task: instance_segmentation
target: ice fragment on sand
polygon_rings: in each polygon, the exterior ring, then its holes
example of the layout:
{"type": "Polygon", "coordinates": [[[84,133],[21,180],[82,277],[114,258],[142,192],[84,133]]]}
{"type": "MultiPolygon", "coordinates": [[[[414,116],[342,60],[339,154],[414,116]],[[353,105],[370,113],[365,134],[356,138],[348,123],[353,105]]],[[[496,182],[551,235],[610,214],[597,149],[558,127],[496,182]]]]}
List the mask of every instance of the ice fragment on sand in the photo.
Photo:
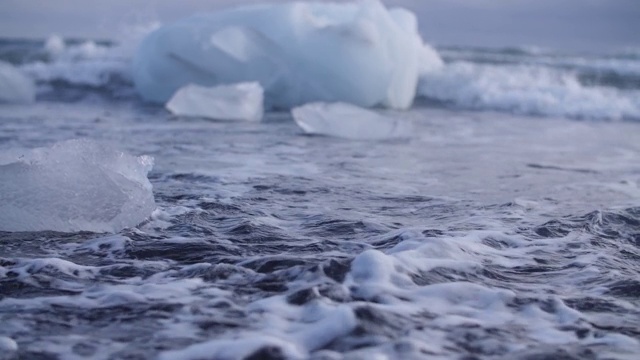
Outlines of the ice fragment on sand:
{"type": "Polygon", "coordinates": [[[153,158],[146,156],[132,156],[88,140],[71,140],[55,144],[50,148],[41,148],[16,156],[3,156],[0,160],[0,231],[43,231],[47,230],[65,232],[89,231],[96,232],[116,232],[126,227],[134,226],[145,220],[155,208],[152,187],[146,176],[153,166],[153,158]]]}
{"type": "Polygon", "coordinates": [[[35,87],[32,81],[19,70],[10,64],[0,61],[0,103],[32,103],[35,99],[35,87]]]}
{"type": "Polygon", "coordinates": [[[291,111],[295,121],[306,133],[332,136],[358,140],[375,140],[410,137],[412,125],[407,119],[394,119],[380,114],[376,112],[345,103],[313,103],[295,108],[291,111]]]}
{"type": "Polygon", "coordinates": [[[314,101],[336,102],[341,101],[367,107],[377,105],[395,108],[408,108],[414,99],[419,75],[424,69],[442,65],[439,56],[424,44],[419,34],[415,14],[405,9],[388,9],[378,0],[368,0],[346,3],[306,2],[248,6],[207,14],[200,14],[160,28],[146,37],[139,47],[134,58],[132,71],[135,87],[144,99],[156,102],[166,102],[176,90],[190,83],[208,86],[253,81],[259,82],[265,90],[265,99],[269,107],[288,108],[314,101]]]}
{"type": "Polygon", "coordinates": [[[229,120],[261,121],[263,114],[263,90],[259,83],[255,82],[227,85],[223,85],[212,87],[207,87],[191,84],[184,86],[177,91],[166,105],[166,108],[175,115],[183,116],[202,117],[214,119],[229,120]]]}

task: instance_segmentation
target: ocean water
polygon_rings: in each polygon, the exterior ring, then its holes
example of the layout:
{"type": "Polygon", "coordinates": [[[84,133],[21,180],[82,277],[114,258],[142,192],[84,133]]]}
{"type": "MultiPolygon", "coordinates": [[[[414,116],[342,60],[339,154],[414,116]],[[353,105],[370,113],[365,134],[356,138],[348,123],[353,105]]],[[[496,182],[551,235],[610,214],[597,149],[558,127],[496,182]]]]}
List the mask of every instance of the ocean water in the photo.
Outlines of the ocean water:
{"type": "Polygon", "coordinates": [[[262,123],[217,122],[173,117],[161,107],[146,104],[137,99],[129,77],[130,44],[71,41],[62,49],[53,41],[0,40],[0,60],[11,62],[37,81],[37,103],[28,105],[0,105],[0,153],[22,151],[73,139],[91,139],[133,154],[154,156],[155,166],[149,175],[157,208],[146,222],[117,233],[0,232],[0,359],[512,359],[637,359],[640,347],[640,53],[631,49],[609,54],[579,54],[531,48],[498,49],[439,47],[446,68],[423,79],[420,97],[410,111],[385,111],[390,116],[414,123],[410,139],[355,141],[303,134],[287,112],[269,112],[262,123]]]}

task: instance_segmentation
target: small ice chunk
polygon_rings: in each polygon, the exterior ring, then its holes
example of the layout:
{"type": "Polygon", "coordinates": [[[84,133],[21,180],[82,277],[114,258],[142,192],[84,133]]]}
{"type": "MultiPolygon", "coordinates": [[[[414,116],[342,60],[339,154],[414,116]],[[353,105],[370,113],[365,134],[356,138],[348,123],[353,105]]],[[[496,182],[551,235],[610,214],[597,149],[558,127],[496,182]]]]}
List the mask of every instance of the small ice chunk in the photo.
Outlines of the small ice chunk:
{"type": "Polygon", "coordinates": [[[133,156],[89,140],[71,140],[55,144],[50,148],[40,148],[15,156],[3,155],[0,159],[0,231],[43,231],[76,232],[80,231],[103,232],[117,232],[124,228],[137,225],[146,219],[156,207],[152,191],[152,186],[147,178],[147,174],[153,166],[153,158],[146,156],[133,156]]]}
{"type": "Polygon", "coordinates": [[[0,336],[0,351],[4,352],[11,351],[9,352],[14,352],[18,350],[18,346],[16,342],[12,339],[8,337],[0,336]]]}
{"type": "Polygon", "coordinates": [[[198,117],[225,120],[234,120],[261,121],[263,114],[263,90],[259,83],[255,82],[248,82],[229,85],[224,85],[212,87],[208,87],[190,84],[179,89],[173,96],[165,106],[172,113],[179,116],[198,117]]]}
{"type": "Polygon", "coordinates": [[[409,138],[413,124],[405,119],[394,119],[383,115],[377,112],[346,103],[312,103],[292,109],[292,113],[295,121],[306,133],[332,136],[358,140],[376,140],[398,138],[409,138]]]}
{"type": "Polygon", "coordinates": [[[18,69],[8,63],[0,61],[0,103],[32,103],[35,99],[35,87],[32,80],[26,76],[18,69]]]}

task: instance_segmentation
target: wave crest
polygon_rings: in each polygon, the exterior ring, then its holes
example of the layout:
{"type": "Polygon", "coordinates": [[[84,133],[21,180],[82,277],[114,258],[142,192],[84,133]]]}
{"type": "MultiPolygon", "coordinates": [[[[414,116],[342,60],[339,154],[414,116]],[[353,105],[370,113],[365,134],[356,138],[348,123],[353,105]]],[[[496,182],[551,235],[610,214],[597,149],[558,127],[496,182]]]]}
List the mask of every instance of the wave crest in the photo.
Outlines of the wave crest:
{"type": "Polygon", "coordinates": [[[554,116],[593,119],[640,119],[640,91],[624,91],[611,87],[598,86],[590,87],[583,85],[575,72],[545,67],[526,65],[500,65],[482,64],[460,61],[450,63],[442,69],[425,74],[421,80],[418,92],[420,96],[450,106],[468,109],[507,111],[520,114],[554,116]]]}

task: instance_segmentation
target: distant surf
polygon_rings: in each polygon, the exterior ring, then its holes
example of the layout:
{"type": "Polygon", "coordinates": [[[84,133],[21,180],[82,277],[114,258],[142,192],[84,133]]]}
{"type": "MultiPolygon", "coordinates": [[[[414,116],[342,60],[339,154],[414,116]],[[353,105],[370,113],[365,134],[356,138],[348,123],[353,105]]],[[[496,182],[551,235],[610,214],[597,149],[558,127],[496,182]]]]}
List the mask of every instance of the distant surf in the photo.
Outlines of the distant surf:
{"type": "MultiPolygon", "coordinates": [[[[520,48],[486,48],[441,46],[436,49],[445,62],[445,67],[422,77],[419,85],[417,101],[425,101],[435,106],[457,109],[485,111],[489,110],[528,115],[563,116],[581,119],[616,120],[640,120],[640,51],[625,49],[609,53],[570,53],[556,50],[526,47],[520,48]]],[[[0,39],[0,60],[15,65],[36,82],[38,100],[70,102],[96,96],[110,100],[133,100],[139,98],[132,86],[131,60],[138,38],[120,42],[81,40],[66,40],[55,37],[39,41],[32,40],[0,39]]]]}

